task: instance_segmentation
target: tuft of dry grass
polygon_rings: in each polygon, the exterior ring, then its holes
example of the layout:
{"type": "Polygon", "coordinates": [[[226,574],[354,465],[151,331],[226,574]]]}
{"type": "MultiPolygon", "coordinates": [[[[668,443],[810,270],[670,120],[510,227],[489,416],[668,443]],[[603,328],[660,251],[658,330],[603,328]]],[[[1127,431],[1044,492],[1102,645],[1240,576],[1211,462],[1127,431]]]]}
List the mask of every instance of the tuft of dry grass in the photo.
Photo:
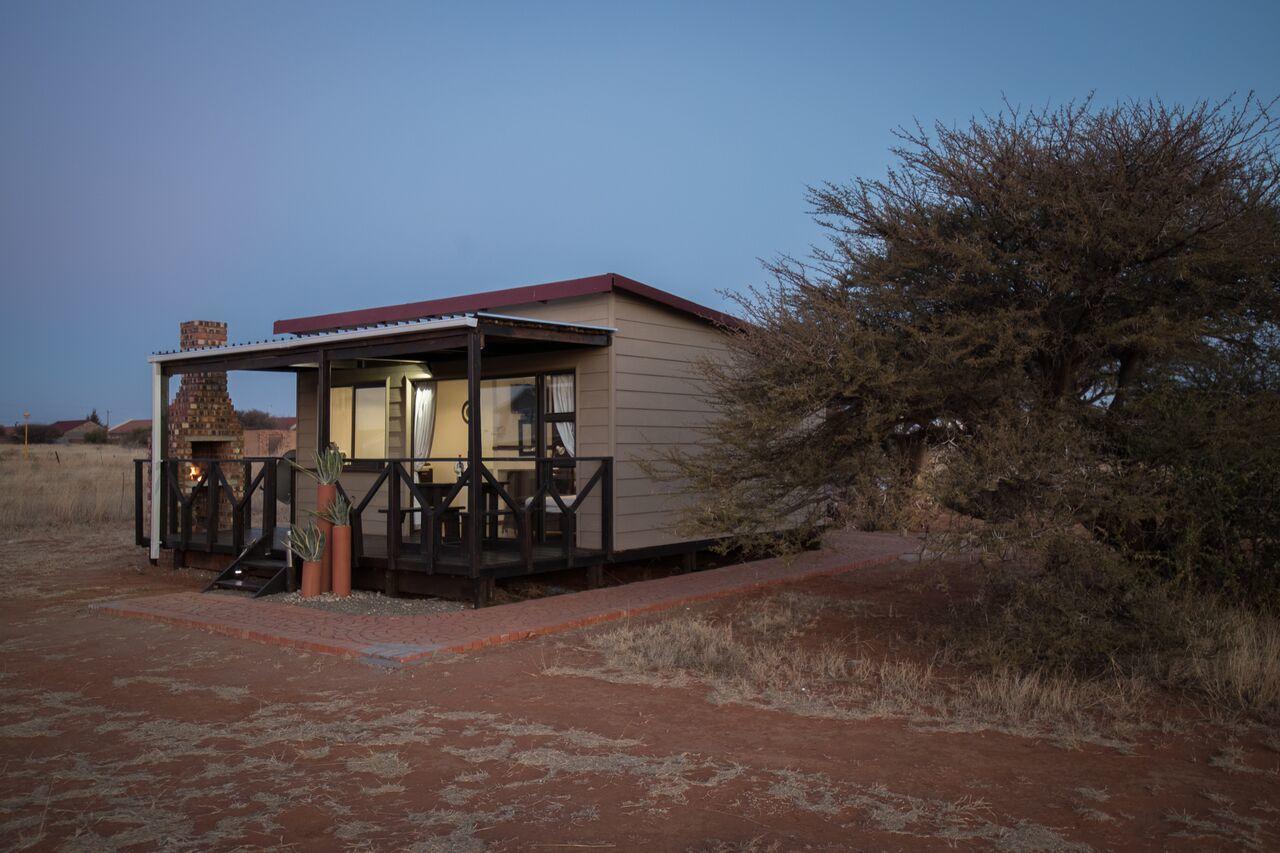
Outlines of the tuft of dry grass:
{"type": "Polygon", "coordinates": [[[1238,608],[1206,604],[1199,609],[1186,628],[1188,652],[1173,665],[1170,680],[1176,684],[1206,697],[1215,707],[1239,712],[1268,721],[1280,720],[1280,619],[1238,608]]]}
{"type": "Polygon", "coordinates": [[[620,682],[678,685],[694,682],[710,686],[712,701],[744,703],[806,715],[847,719],[900,718],[919,724],[951,730],[993,729],[1050,739],[1069,746],[1084,741],[1120,748],[1128,746],[1120,738],[1132,731],[1146,690],[1141,681],[1120,678],[1090,681],[1003,669],[970,675],[944,676],[931,664],[911,660],[857,656],[858,645],[847,639],[804,642],[823,611],[846,603],[789,593],[748,602],[721,619],[693,613],[646,623],[629,623],[588,636],[588,645],[603,656],[603,667],[595,669],[548,668],[548,674],[587,675],[620,682]]]}
{"type": "Polygon", "coordinates": [[[21,445],[0,446],[0,511],[0,533],[43,530],[71,523],[81,526],[102,527],[131,521],[133,514],[133,459],[146,451],[109,445],[34,445],[29,448],[29,458],[24,459],[21,445]]]}

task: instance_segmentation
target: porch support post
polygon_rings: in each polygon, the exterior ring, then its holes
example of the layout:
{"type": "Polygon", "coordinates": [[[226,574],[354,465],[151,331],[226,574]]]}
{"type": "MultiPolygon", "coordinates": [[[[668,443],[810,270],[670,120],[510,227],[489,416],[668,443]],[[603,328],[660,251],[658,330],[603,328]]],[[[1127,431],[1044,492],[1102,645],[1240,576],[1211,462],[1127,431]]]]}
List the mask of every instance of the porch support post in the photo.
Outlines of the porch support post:
{"type": "Polygon", "coordinates": [[[168,400],[168,376],[159,361],[152,364],[152,392],[151,481],[150,485],[151,503],[149,557],[153,564],[157,563],[160,555],[163,526],[163,488],[165,484],[163,463],[166,448],[168,400]]]}
{"type": "Polygon", "coordinates": [[[472,328],[468,334],[467,355],[467,377],[469,420],[468,427],[468,465],[469,479],[467,499],[467,513],[470,520],[468,533],[470,556],[470,572],[473,579],[479,579],[481,566],[481,545],[484,525],[479,515],[482,508],[481,491],[484,481],[481,472],[481,410],[481,359],[482,339],[477,329],[472,328]]]}
{"type": "Polygon", "coordinates": [[[324,450],[330,442],[330,395],[331,373],[329,356],[327,350],[321,349],[318,354],[318,370],[317,387],[316,448],[317,452],[324,450]]]}

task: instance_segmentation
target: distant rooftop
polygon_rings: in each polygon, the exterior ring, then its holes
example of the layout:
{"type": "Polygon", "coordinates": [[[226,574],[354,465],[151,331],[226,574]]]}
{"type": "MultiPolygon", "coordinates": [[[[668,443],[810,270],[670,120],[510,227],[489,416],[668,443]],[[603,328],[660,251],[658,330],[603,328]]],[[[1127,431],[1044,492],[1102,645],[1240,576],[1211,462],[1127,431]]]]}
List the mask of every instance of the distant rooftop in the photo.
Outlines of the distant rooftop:
{"type": "Polygon", "coordinates": [[[145,429],[150,430],[152,423],[151,419],[129,419],[110,428],[109,434],[113,436],[127,435],[135,431],[145,429]]]}
{"type": "Polygon", "coordinates": [[[74,419],[70,420],[60,420],[52,423],[48,426],[57,431],[60,435],[64,435],[74,429],[82,426],[86,424],[92,424],[96,426],[96,424],[88,419],[74,419]]]}

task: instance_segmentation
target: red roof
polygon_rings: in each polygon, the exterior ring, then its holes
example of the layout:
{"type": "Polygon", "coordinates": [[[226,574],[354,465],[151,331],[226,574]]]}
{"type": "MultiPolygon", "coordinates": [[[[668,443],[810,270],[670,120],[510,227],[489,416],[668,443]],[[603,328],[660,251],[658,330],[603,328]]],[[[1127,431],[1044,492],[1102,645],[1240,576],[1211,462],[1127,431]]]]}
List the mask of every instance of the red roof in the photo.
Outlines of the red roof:
{"type": "Polygon", "coordinates": [[[57,431],[60,435],[64,435],[76,428],[88,424],[94,426],[98,426],[87,419],[76,419],[72,420],[64,420],[51,423],[49,427],[57,431]]]}
{"type": "Polygon", "coordinates": [[[619,290],[689,314],[712,323],[730,328],[741,328],[744,322],[733,316],[614,273],[607,273],[602,275],[410,303],[275,321],[274,334],[308,334],[353,327],[418,320],[428,317],[486,311],[528,303],[564,299],[619,290]]]}
{"type": "Polygon", "coordinates": [[[275,417],[275,420],[279,429],[284,430],[290,430],[295,428],[297,423],[297,418],[292,416],[288,417],[275,417]]]}
{"type": "Polygon", "coordinates": [[[126,435],[138,430],[145,429],[149,430],[152,425],[151,419],[132,419],[121,423],[113,427],[109,430],[109,434],[115,436],[122,435],[126,435]]]}

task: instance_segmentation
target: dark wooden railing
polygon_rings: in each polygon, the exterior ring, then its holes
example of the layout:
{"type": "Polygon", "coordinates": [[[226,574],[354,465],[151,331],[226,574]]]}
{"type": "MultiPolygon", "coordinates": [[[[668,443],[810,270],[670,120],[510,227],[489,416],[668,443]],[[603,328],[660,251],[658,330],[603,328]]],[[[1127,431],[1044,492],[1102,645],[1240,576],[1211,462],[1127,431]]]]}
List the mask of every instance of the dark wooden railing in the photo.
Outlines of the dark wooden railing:
{"type": "MultiPolygon", "coordinates": [[[[466,518],[465,525],[481,524],[481,549],[498,546],[504,538],[527,569],[533,570],[535,545],[548,545],[548,516],[558,516],[557,542],[562,566],[573,567],[581,554],[608,557],[612,552],[614,518],[612,457],[542,458],[524,457],[485,457],[475,478],[462,460],[462,471],[448,489],[436,488],[434,502],[412,472],[425,462],[453,471],[459,459],[422,457],[385,460],[353,460],[336,487],[352,505],[353,549],[357,560],[369,554],[366,547],[368,510],[382,494],[385,522],[370,529],[385,531],[387,567],[394,571],[401,556],[413,556],[427,572],[435,572],[444,548],[471,560],[470,537],[461,529],[459,537],[446,540],[442,531],[447,516],[462,529],[464,515],[451,505],[475,482],[482,487],[477,519],[466,518]],[[490,469],[493,463],[519,464],[534,472],[533,493],[516,495],[490,469]],[[584,547],[580,540],[579,519],[587,501],[599,497],[599,547],[584,547]],[[576,484],[571,500],[558,489],[555,472],[571,472],[576,484]],[[421,518],[417,538],[404,535],[407,518],[421,518]],[[508,539],[498,534],[505,518],[515,535],[508,539]],[[374,477],[371,485],[354,485],[355,474],[374,477]]],[[[161,503],[150,511],[161,513],[162,545],[171,548],[240,552],[258,531],[268,535],[278,524],[277,505],[281,458],[256,457],[237,460],[178,458],[164,460],[160,467],[161,503]],[[255,503],[260,505],[261,519],[254,524],[255,503]],[[230,530],[222,525],[229,514],[230,530]]],[[[140,546],[150,542],[146,495],[150,460],[135,460],[135,539],[140,546]]],[[[297,469],[288,468],[289,524],[297,523],[297,469]]],[[[273,537],[262,537],[270,548],[273,537]]]]}
{"type": "MultiPolygon", "coordinates": [[[[207,550],[229,550],[239,554],[255,528],[265,533],[274,531],[277,525],[278,467],[280,459],[273,457],[255,457],[232,460],[193,458],[164,459],[160,465],[161,504],[150,512],[160,512],[162,545],[185,551],[195,546],[207,550]],[[203,530],[196,530],[196,509],[200,504],[203,530]],[[255,503],[259,504],[261,516],[255,525],[255,503]],[[227,514],[230,520],[229,529],[222,526],[227,514]]],[[[150,536],[146,516],[146,473],[149,468],[156,477],[151,461],[135,459],[135,538],[139,545],[149,544],[150,536]]]]}
{"type": "MultiPolygon", "coordinates": [[[[412,471],[424,462],[452,470],[460,461],[456,458],[419,457],[388,460],[352,460],[352,468],[377,475],[361,496],[352,496],[340,481],[338,490],[352,502],[353,545],[357,559],[367,555],[365,516],[378,495],[384,495],[386,558],[388,569],[394,571],[401,556],[414,555],[427,572],[435,572],[444,545],[442,529],[446,514],[453,513],[452,504],[474,481],[482,485],[483,500],[476,519],[466,518],[466,525],[481,524],[483,549],[494,546],[501,518],[511,519],[520,561],[532,571],[535,540],[543,538],[547,501],[553,502],[559,517],[559,545],[563,566],[572,568],[579,552],[586,550],[606,556],[611,552],[613,534],[612,457],[545,458],[519,457],[485,457],[479,467],[479,478],[474,478],[465,460],[455,481],[433,501],[414,478],[412,471]],[[515,496],[490,468],[491,463],[529,464],[536,477],[533,494],[515,496]],[[583,549],[578,537],[578,518],[585,503],[597,492],[600,499],[600,547],[583,549]],[[573,470],[580,483],[571,502],[567,502],[556,487],[553,470],[573,470]],[[404,535],[405,518],[416,515],[422,518],[416,542],[404,535]],[[405,492],[414,506],[406,511],[402,503],[405,492]],[[581,471],[585,468],[592,472],[583,482],[581,471]]],[[[459,541],[447,543],[470,561],[470,537],[462,533],[459,541]]]]}

